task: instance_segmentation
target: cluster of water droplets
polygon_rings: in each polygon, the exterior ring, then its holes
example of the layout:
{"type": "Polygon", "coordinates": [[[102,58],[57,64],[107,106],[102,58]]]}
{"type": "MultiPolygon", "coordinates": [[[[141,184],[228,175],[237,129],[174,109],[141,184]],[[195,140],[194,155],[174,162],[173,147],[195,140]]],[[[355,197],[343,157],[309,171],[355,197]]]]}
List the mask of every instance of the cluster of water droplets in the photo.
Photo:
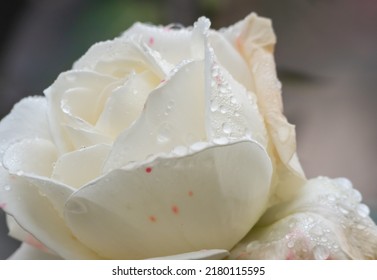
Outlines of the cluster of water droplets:
{"type": "Polygon", "coordinates": [[[226,137],[232,139],[237,139],[245,137],[254,139],[259,138],[254,135],[253,125],[252,127],[253,121],[245,112],[244,110],[257,111],[257,105],[251,94],[243,86],[238,84],[226,70],[221,67],[216,60],[215,54],[211,48],[209,54],[211,58],[210,75],[210,84],[209,117],[211,132],[212,133],[211,138],[215,138],[226,137]]]}
{"type": "Polygon", "coordinates": [[[324,177],[319,177],[314,187],[319,187],[319,190],[311,190],[318,193],[313,195],[310,201],[305,199],[305,207],[307,211],[301,213],[299,212],[283,219],[271,226],[263,234],[250,243],[240,255],[241,258],[249,258],[253,259],[264,258],[271,259],[276,258],[280,259],[284,258],[289,259],[315,259],[319,260],[332,259],[347,259],[350,257],[343,247],[342,241],[348,243],[346,248],[352,248],[357,253],[368,248],[362,248],[361,240],[368,240],[368,236],[373,233],[374,222],[369,218],[370,209],[366,205],[361,203],[362,197],[359,191],[353,188],[351,182],[345,178],[340,178],[332,180],[324,177]]]}
{"type": "Polygon", "coordinates": [[[356,235],[369,235],[368,229],[374,224],[369,217],[370,211],[368,206],[362,203],[362,196],[360,192],[352,187],[352,183],[348,179],[344,178],[339,178],[334,180],[335,186],[339,191],[333,194],[329,194],[321,197],[320,203],[330,208],[330,207],[336,212],[339,217],[338,221],[343,229],[349,230],[356,235]]]}

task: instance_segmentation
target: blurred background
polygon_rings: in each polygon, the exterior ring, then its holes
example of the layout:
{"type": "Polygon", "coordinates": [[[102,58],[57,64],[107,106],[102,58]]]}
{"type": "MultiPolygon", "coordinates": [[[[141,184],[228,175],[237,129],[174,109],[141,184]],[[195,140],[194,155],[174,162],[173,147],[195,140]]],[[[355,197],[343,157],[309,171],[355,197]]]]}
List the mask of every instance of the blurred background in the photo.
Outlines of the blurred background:
{"type": "MultiPolygon", "coordinates": [[[[165,25],[174,22],[190,25],[202,14],[212,19],[212,28],[218,28],[232,24],[254,11],[260,15],[271,18],[277,36],[276,59],[279,77],[282,81],[285,112],[290,122],[296,124],[299,156],[308,177],[323,175],[334,177],[344,176],[350,178],[363,195],[364,201],[371,209],[372,217],[377,220],[377,94],[377,2],[373,0],[221,0],[79,0],[50,1],[46,0],[13,0],[12,4],[0,9],[0,117],[5,116],[16,102],[25,96],[42,94],[43,90],[51,84],[60,72],[70,69],[73,62],[81,56],[94,42],[114,38],[136,21],[165,25]]],[[[4,214],[0,209],[0,259],[7,258],[18,246],[17,242],[7,237],[4,214]]]]}

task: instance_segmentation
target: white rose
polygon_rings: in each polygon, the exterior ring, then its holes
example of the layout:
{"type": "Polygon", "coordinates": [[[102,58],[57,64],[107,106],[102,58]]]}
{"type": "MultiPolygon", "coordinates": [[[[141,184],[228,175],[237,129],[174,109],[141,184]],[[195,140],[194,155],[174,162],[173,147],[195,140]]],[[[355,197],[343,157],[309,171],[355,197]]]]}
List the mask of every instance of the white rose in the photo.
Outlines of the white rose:
{"type": "MultiPolygon", "coordinates": [[[[371,250],[360,253],[365,247],[347,240],[346,228],[335,228],[336,218],[342,215],[346,222],[351,218],[332,205],[340,201],[339,190],[334,186],[334,199],[323,207],[326,211],[317,209],[323,179],[306,182],[296,155],[294,127],[283,117],[279,82],[276,77],[273,54],[275,39],[269,20],[252,15],[225,30],[215,31],[209,29],[210,21],[201,17],[192,28],[182,29],[135,24],[119,38],[96,44],[74,64],[73,69],[61,74],[45,92],[46,97],[27,98],[21,101],[0,124],[1,191],[0,204],[9,216],[10,235],[64,259],[134,259],[160,257],[181,254],[178,258],[207,258],[224,257],[230,250],[230,258],[305,258],[376,257],[376,227],[369,218],[366,206],[359,206],[359,200],[349,199],[348,213],[360,211],[363,215],[347,228],[360,227],[372,237],[371,250]],[[309,217],[320,224],[334,247],[324,251],[324,244],[313,241],[310,246],[297,246],[298,235],[285,239],[292,228],[300,227],[309,217]],[[270,226],[274,229],[277,235],[269,234],[270,226]],[[289,249],[280,252],[282,245],[289,249]],[[313,191],[313,184],[321,186],[313,191]]],[[[332,190],[325,190],[326,195],[331,195],[332,190]]]]}

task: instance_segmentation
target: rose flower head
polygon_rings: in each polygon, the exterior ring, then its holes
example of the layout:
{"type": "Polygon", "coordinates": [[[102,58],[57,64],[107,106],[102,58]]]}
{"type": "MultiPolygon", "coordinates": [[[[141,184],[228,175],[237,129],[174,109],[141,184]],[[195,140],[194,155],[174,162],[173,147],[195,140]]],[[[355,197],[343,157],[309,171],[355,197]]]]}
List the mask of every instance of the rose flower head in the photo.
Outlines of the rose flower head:
{"type": "Polygon", "coordinates": [[[178,29],[173,26],[155,26],[137,23],[117,38],[93,45],[67,72],[61,73],[53,84],[44,91],[45,97],[29,97],[20,101],[0,123],[0,205],[7,214],[10,235],[24,242],[13,258],[47,257],[75,259],[215,258],[248,259],[377,259],[377,227],[369,217],[369,208],[361,202],[361,195],[347,179],[306,178],[296,155],[295,127],[288,123],[282,112],[281,85],[276,75],[273,53],[275,38],[270,21],[253,13],[234,25],[217,31],[210,29],[210,21],[202,16],[192,27],[178,29]]]}

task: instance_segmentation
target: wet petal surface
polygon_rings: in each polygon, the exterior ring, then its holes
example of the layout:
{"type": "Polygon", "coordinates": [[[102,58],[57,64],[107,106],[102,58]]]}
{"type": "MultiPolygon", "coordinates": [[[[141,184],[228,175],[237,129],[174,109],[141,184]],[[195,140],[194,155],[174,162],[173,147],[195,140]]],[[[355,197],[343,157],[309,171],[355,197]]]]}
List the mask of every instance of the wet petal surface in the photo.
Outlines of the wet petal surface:
{"type": "Polygon", "coordinates": [[[231,248],[254,224],[265,209],[269,191],[272,168],[268,155],[258,143],[248,141],[224,145],[216,145],[206,148],[209,144],[203,143],[193,144],[191,151],[179,149],[168,155],[157,156],[146,162],[130,164],[125,169],[115,170],[99,180],[78,190],[67,202],[65,218],[75,235],[85,244],[103,257],[119,259],[159,257],[204,249],[231,248]]]}

